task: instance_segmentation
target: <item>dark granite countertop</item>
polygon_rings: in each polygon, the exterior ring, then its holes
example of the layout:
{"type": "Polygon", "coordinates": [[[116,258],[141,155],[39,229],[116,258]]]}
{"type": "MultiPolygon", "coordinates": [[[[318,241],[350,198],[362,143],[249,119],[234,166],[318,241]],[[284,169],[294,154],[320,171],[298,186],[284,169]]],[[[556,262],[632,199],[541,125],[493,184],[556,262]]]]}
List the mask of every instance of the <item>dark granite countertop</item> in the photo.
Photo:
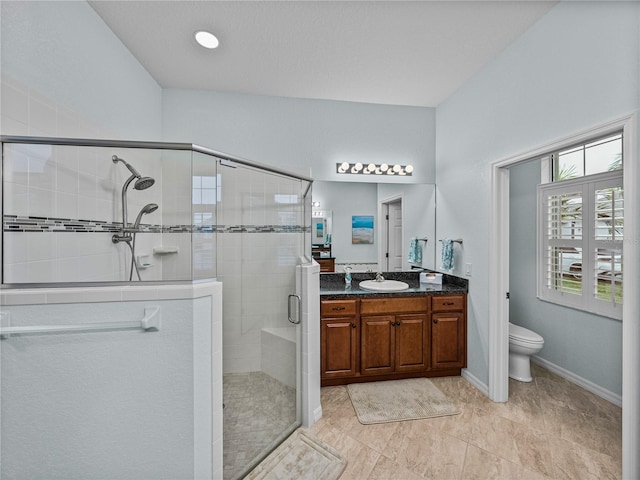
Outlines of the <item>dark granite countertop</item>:
{"type": "Polygon", "coordinates": [[[359,288],[359,283],[362,281],[375,279],[375,273],[352,273],[351,287],[346,287],[344,279],[345,273],[326,273],[320,274],[320,295],[322,300],[348,298],[356,296],[369,298],[382,297],[405,296],[441,295],[454,294],[468,294],[468,280],[443,273],[443,285],[431,284],[421,284],[419,280],[420,271],[410,272],[383,272],[384,279],[402,281],[409,284],[409,289],[395,292],[378,292],[359,288]]]}

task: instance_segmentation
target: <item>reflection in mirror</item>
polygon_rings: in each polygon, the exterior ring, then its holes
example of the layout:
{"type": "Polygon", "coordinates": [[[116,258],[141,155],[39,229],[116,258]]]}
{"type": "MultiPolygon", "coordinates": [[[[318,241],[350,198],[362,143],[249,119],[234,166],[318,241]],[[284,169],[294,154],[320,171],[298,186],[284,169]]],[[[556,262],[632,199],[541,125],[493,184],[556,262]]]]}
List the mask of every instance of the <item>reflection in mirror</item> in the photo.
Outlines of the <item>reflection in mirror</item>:
{"type": "Polygon", "coordinates": [[[313,209],[312,214],[312,244],[315,246],[331,244],[332,211],[313,209]]]}
{"type": "Polygon", "coordinates": [[[319,223],[324,235],[324,241],[331,246],[331,255],[335,260],[335,272],[343,272],[346,266],[351,266],[354,272],[371,271],[387,271],[410,270],[416,267],[435,269],[435,184],[362,183],[315,181],[313,185],[313,201],[321,204],[313,210],[313,244],[317,246],[321,243],[317,228],[319,223]],[[352,220],[354,216],[373,216],[373,244],[354,243],[352,236],[352,220]],[[419,243],[422,254],[422,262],[409,262],[409,249],[412,238],[421,239],[419,243]],[[320,218],[324,222],[316,222],[320,218]]]}

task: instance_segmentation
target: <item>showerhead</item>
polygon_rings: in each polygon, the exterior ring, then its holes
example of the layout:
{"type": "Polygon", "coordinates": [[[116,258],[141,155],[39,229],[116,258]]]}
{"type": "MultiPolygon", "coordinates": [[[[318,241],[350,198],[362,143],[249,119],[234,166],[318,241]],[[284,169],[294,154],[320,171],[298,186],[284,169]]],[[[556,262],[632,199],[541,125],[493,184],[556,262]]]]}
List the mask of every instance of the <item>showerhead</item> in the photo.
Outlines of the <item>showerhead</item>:
{"type": "Polygon", "coordinates": [[[131,165],[123,159],[118,157],[117,155],[113,155],[112,158],[113,163],[115,163],[120,162],[124,164],[135,177],[140,178],[141,176],[139,172],[131,165]]]}
{"type": "Polygon", "coordinates": [[[155,179],[151,177],[141,177],[136,181],[134,185],[134,189],[139,190],[144,190],[150,187],[155,183],[155,179]]]}
{"type": "Polygon", "coordinates": [[[139,213],[134,224],[134,229],[138,229],[140,225],[142,216],[146,214],[149,214],[154,212],[158,209],[158,205],[154,203],[151,203],[144,206],[139,213]]]}

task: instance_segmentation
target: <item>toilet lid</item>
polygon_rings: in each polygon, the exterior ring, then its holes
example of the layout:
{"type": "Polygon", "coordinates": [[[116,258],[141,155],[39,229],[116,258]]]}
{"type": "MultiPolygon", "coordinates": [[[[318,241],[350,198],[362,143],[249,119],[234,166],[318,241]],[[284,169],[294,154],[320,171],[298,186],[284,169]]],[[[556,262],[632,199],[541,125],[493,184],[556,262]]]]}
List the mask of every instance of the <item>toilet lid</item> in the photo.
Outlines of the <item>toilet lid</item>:
{"type": "Polygon", "coordinates": [[[544,339],[538,334],[530,330],[520,326],[509,323],[509,337],[518,340],[529,343],[544,343],[544,339]]]}

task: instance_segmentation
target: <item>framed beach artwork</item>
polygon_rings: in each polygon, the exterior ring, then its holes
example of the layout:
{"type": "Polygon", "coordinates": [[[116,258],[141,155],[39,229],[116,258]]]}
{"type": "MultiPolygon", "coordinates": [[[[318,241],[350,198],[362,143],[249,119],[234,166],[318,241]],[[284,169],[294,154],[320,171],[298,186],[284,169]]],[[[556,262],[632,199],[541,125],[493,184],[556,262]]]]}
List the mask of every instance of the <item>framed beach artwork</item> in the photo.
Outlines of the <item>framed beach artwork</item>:
{"type": "Polygon", "coordinates": [[[374,244],[373,226],[374,216],[352,216],[352,244],[374,244]]]}

